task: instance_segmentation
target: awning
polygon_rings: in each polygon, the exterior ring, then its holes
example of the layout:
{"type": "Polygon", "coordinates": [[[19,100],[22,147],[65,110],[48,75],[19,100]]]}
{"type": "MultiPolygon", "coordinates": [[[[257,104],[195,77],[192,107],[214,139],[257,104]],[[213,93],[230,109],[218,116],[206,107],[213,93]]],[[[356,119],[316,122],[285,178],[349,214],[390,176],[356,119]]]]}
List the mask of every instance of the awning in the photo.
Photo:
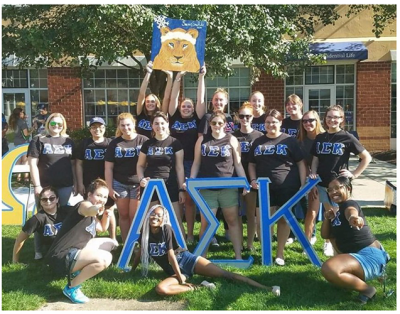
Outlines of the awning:
{"type": "Polygon", "coordinates": [[[368,50],[362,42],[318,42],[310,44],[310,49],[313,54],[326,54],[326,60],[352,60],[350,59],[363,60],[368,59],[368,50]]]}

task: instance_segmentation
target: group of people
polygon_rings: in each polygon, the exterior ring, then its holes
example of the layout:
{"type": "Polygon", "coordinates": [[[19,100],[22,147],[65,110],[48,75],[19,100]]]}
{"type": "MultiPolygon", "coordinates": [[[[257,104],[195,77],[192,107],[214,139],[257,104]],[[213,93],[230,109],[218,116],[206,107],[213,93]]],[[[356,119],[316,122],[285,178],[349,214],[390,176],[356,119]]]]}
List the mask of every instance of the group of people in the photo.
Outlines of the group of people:
{"type": "MultiPolygon", "coordinates": [[[[369,154],[354,136],[343,130],[344,112],[341,106],[335,105],[326,109],[322,125],[317,111],[311,110],[303,114],[301,99],[296,95],[289,95],[285,105],[288,117],[274,109],[266,111],[263,93],[254,92],[237,112],[238,126],[225,110],[229,100],[228,92],[217,88],[211,99],[211,112],[207,113],[205,98],[205,66],[200,68],[196,107],[190,98],[179,102],[180,83],[186,72],[179,72],[173,81],[173,73],[166,70],[167,82],[162,104],[155,94],[144,95],[153,69],[151,63],[146,66],[147,73],[141,85],[137,106],[136,119],[129,112],[121,113],[117,118],[115,139],[104,138],[105,122],[101,117],[91,118],[89,128],[92,136],[76,146],[66,133],[66,121],[60,113],[52,113],[45,122],[45,132],[31,140],[28,150],[28,161],[40,211],[26,223],[16,241],[12,260],[17,262],[23,242],[33,233],[47,240],[35,241],[35,250],[40,258],[44,246],[51,243],[45,259],[51,267],[68,277],[68,283],[62,292],[74,302],[83,303],[89,301],[80,289],[81,283],[107,267],[111,262],[111,251],[117,247],[113,203],[118,210],[122,242],[125,242],[144,190],[151,179],[164,179],[180,228],[187,242],[192,242],[196,208],[186,191],[185,178],[246,177],[252,190],[222,189],[204,189],[200,192],[215,215],[221,209],[236,259],[242,259],[243,231],[241,217],[245,212],[247,219],[247,249],[252,251],[255,234],[260,227],[257,178],[269,177],[271,214],[288,201],[306,181],[307,176],[321,178],[321,182],[309,193],[305,202],[305,232],[311,242],[317,214],[322,202],[325,213],[321,236],[332,244],[338,254],[323,264],[322,273],[330,282],[359,291],[363,303],[373,297],[375,289],[364,282],[379,275],[382,267],[387,261],[386,253],[371,233],[362,211],[354,201],[349,200],[352,188],[350,181],[358,177],[372,160],[369,154]],[[87,199],[74,206],[66,206],[72,192],[81,194],[87,199]],[[350,153],[358,155],[361,161],[355,170],[349,172],[348,165],[350,153]],[[110,230],[110,238],[95,238],[96,231],[110,230]],[[187,222],[187,233],[182,223],[184,214],[187,222]]],[[[154,193],[143,223],[140,240],[141,249],[136,251],[133,263],[133,270],[142,261],[142,271],[146,275],[149,256],[170,276],[156,287],[156,291],[165,296],[199,288],[186,282],[194,273],[212,277],[225,277],[269,290],[276,295],[280,294],[279,286],[267,287],[245,277],[225,271],[209,262],[205,257],[198,257],[179,247],[169,221],[169,214],[154,193]]],[[[275,265],[285,266],[284,251],[291,230],[282,217],[277,224],[277,248],[275,265]]],[[[201,213],[200,239],[206,229],[208,223],[201,213]]],[[[202,285],[210,288],[214,285],[204,281],[202,285]]]]}

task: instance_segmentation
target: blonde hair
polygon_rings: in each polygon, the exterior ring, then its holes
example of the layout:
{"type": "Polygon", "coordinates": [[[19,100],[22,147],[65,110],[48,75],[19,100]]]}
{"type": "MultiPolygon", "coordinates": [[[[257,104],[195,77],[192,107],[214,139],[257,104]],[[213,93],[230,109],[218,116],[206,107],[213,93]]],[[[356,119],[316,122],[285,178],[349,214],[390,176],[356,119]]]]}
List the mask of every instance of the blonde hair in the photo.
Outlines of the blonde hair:
{"type": "Polygon", "coordinates": [[[212,101],[214,98],[216,94],[221,93],[225,96],[226,100],[226,104],[224,106],[224,111],[225,109],[225,108],[229,101],[229,96],[227,91],[223,88],[219,88],[221,87],[217,88],[213,94],[213,95],[211,99],[211,110],[214,111],[214,107],[212,103],[212,101]]]}
{"type": "Polygon", "coordinates": [[[136,121],[132,114],[127,112],[122,112],[124,113],[119,114],[117,118],[117,124],[116,133],[116,137],[118,137],[122,136],[122,132],[119,127],[120,121],[126,119],[131,119],[131,122],[132,120],[134,126],[133,128],[133,132],[136,133],[135,124],[136,126],[136,121]]]}
{"type": "Polygon", "coordinates": [[[161,224],[162,232],[164,231],[164,225],[171,225],[168,211],[163,205],[156,204],[149,209],[145,216],[143,223],[141,243],[141,263],[142,267],[141,268],[142,276],[146,277],[148,272],[149,259],[150,259],[149,253],[148,242],[150,230],[150,221],[149,223],[150,215],[158,208],[163,208],[163,219],[161,224]]]}
{"type": "Polygon", "coordinates": [[[155,112],[162,110],[161,109],[161,103],[159,99],[155,94],[151,93],[152,94],[149,94],[144,98],[143,103],[144,103],[143,110],[146,116],[149,116],[149,112],[148,112],[146,107],[145,104],[146,99],[150,96],[153,96],[155,98],[157,110],[156,108],[155,112]]]}
{"type": "Polygon", "coordinates": [[[303,104],[301,99],[298,95],[294,94],[292,94],[288,96],[285,103],[285,106],[289,104],[290,103],[292,103],[300,105],[301,109],[303,106],[303,104]]]}
{"type": "Polygon", "coordinates": [[[53,118],[58,117],[62,119],[63,123],[63,128],[59,135],[62,137],[69,137],[67,133],[66,132],[67,128],[67,124],[65,119],[63,115],[60,113],[52,113],[47,119],[45,124],[45,128],[44,135],[42,136],[52,135],[50,134],[49,125],[53,118]]]}
{"type": "Polygon", "coordinates": [[[255,95],[257,94],[261,96],[263,104],[262,109],[262,110],[265,114],[266,109],[267,109],[265,105],[265,98],[263,94],[259,91],[255,91],[250,95],[249,100],[250,104],[251,102],[251,98],[255,95]]]}
{"type": "Polygon", "coordinates": [[[302,119],[301,120],[301,124],[299,132],[297,136],[298,140],[302,142],[307,138],[307,132],[304,127],[303,123],[303,119],[305,115],[312,114],[316,120],[316,126],[315,131],[316,135],[321,134],[319,133],[324,133],[325,131],[321,123],[318,113],[314,110],[310,110],[305,113],[304,114],[302,119]]]}
{"type": "Polygon", "coordinates": [[[343,107],[339,105],[333,105],[326,108],[323,121],[323,125],[327,131],[328,129],[329,131],[329,127],[326,123],[326,118],[329,111],[339,111],[341,115],[342,121],[340,124],[340,128],[342,128],[343,129],[345,124],[344,113],[343,107]]]}

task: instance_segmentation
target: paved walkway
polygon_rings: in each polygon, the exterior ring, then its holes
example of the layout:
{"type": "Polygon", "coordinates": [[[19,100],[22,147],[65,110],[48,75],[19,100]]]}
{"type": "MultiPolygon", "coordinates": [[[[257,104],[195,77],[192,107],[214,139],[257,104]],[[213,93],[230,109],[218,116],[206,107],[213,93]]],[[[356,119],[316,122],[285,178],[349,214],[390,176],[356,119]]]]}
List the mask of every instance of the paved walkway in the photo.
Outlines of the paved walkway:
{"type": "MultiPolygon", "coordinates": [[[[397,175],[397,166],[387,162],[374,159],[360,177],[353,181],[353,199],[357,201],[362,207],[384,207],[384,203],[386,179],[396,185],[397,175]]],[[[351,171],[356,168],[358,164],[358,158],[354,157],[350,157],[349,167],[351,171]]]]}

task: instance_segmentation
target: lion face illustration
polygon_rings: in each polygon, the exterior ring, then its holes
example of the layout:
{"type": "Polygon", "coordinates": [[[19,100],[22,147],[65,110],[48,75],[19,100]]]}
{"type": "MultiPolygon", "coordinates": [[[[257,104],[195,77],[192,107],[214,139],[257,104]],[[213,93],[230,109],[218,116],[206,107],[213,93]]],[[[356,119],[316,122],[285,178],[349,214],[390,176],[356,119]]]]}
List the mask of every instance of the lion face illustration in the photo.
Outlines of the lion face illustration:
{"type": "Polygon", "coordinates": [[[170,30],[167,26],[160,29],[161,35],[161,41],[162,43],[161,48],[153,63],[154,68],[176,71],[180,71],[199,72],[200,66],[195,48],[196,40],[198,36],[198,31],[194,29],[185,30],[181,28],[170,30]]]}

